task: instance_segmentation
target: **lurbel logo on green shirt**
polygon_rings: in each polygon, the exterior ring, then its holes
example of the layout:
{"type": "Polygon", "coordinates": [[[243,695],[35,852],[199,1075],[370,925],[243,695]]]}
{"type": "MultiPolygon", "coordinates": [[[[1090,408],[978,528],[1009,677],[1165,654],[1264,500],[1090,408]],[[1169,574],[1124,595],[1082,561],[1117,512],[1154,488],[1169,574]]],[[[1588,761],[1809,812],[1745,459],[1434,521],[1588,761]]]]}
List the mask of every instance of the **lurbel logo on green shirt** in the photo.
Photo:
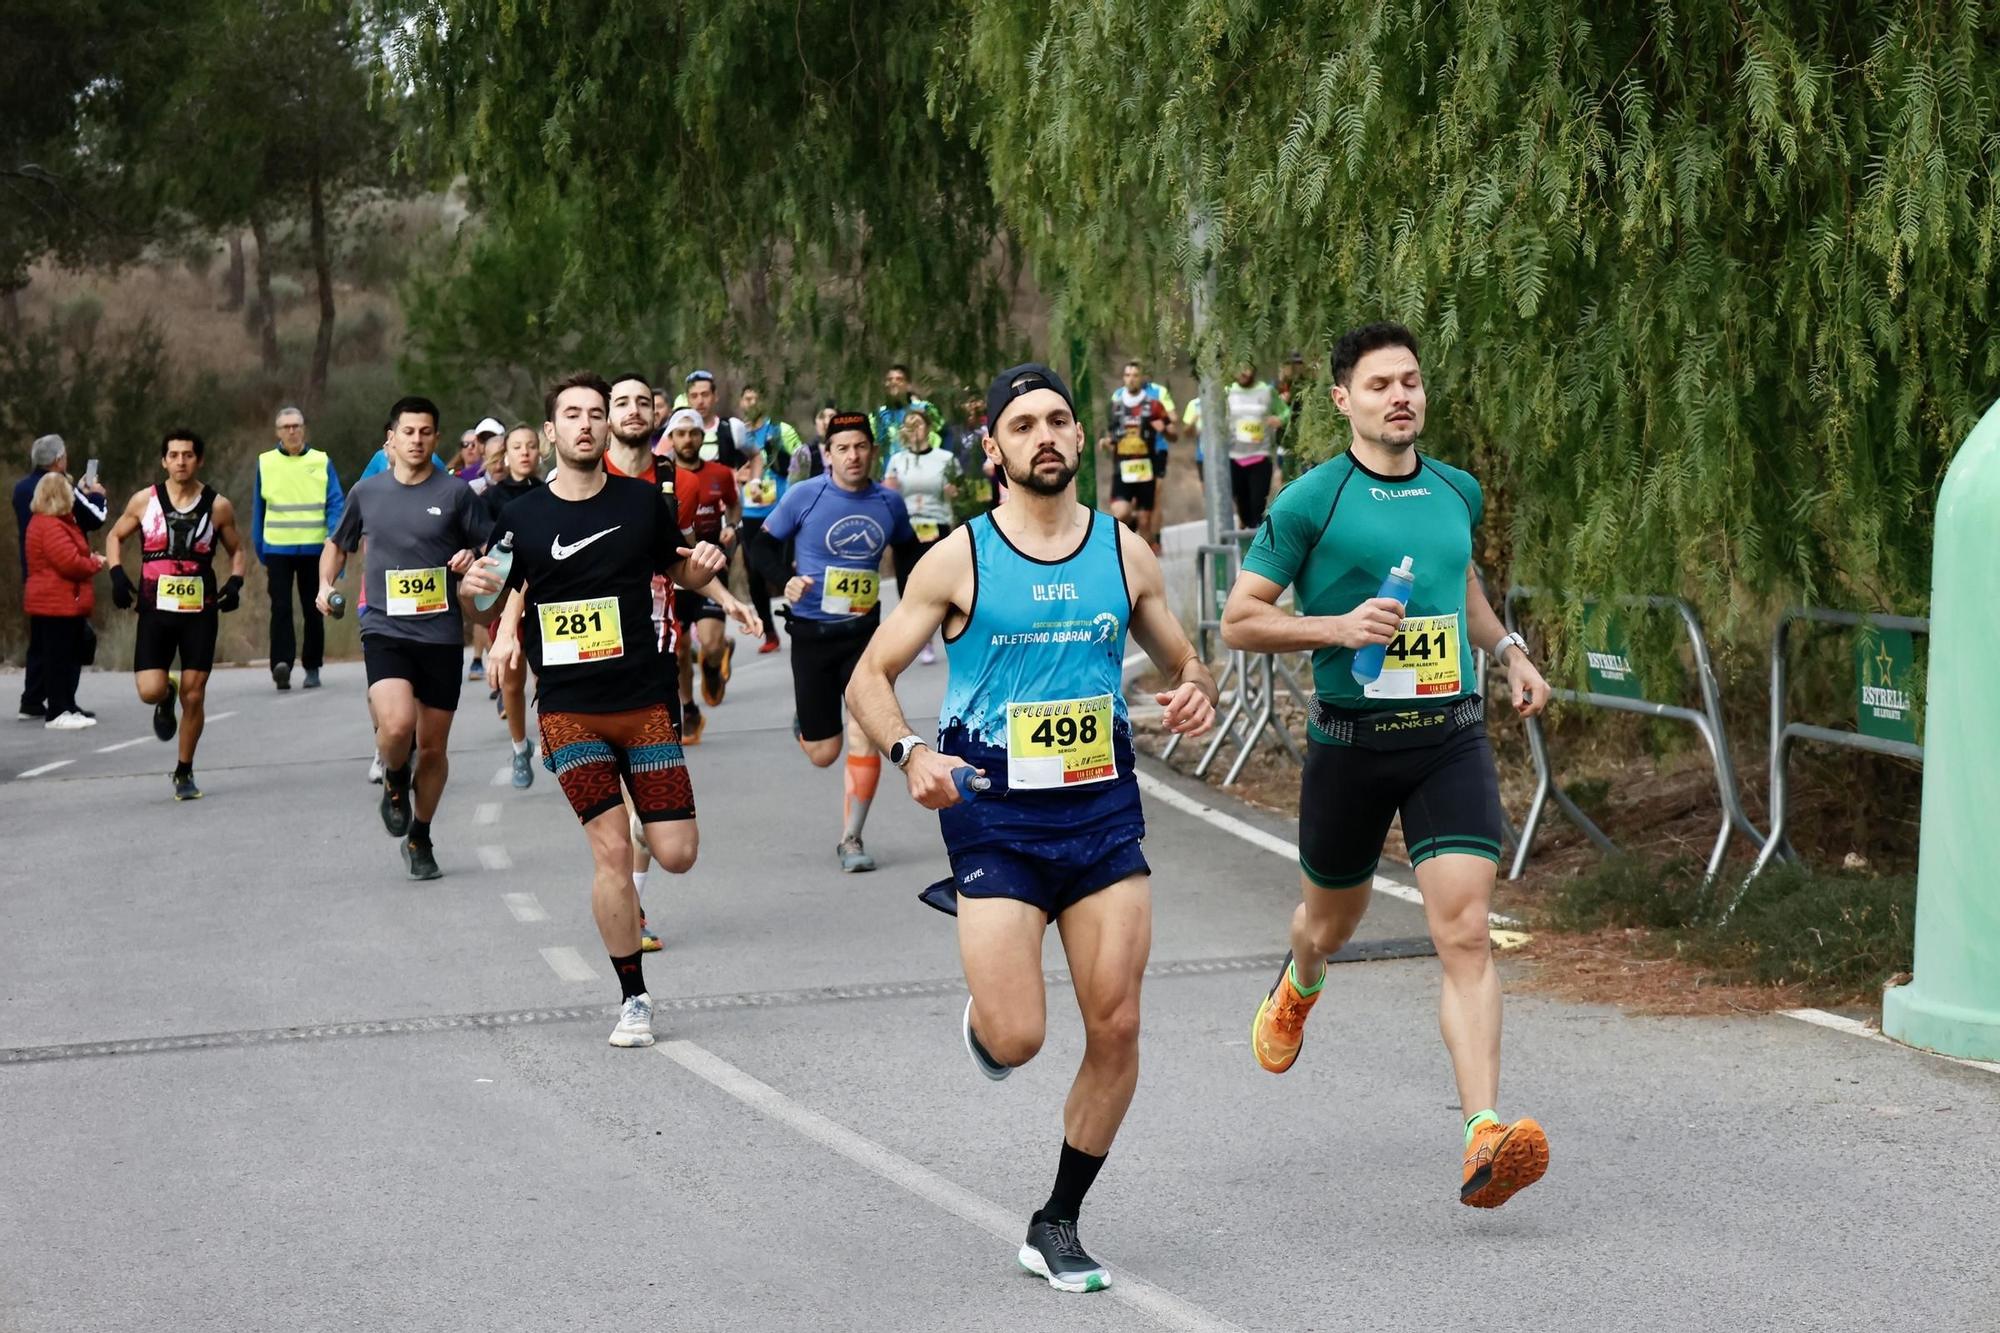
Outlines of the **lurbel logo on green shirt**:
{"type": "Polygon", "coordinates": [[[1418,487],[1395,489],[1390,489],[1379,486],[1370,487],[1370,495],[1378,501],[1422,497],[1431,495],[1432,491],[1426,487],[1418,487]]]}

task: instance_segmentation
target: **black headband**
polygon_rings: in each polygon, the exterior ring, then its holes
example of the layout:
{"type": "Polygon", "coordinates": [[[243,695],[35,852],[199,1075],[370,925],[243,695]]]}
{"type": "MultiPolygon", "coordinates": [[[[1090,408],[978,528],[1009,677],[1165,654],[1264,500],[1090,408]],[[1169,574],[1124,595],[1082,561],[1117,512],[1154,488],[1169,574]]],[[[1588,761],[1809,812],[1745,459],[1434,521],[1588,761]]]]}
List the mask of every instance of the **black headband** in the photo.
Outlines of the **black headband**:
{"type": "Polygon", "coordinates": [[[829,422],[824,438],[829,441],[839,433],[858,430],[866,435],[872,444],[874,440],[873,424],[869,415],[859,412],[836,412],[829,422]]]}

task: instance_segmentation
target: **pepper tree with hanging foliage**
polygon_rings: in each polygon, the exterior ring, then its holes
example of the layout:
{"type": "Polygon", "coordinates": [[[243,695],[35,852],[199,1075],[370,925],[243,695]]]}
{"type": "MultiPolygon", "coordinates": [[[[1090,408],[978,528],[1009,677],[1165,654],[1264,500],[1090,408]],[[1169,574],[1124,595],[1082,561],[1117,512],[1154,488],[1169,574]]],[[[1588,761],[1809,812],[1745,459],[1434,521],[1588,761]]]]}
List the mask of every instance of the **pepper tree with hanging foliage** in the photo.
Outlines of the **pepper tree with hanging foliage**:
{"type": "Polygon", "coordinates": [[[410,142],[441,173],[465,172],[482,220],[466,241],[470,287],[445,274],[414,291],[414,343],[453,370],[515,366],[538,376],[580,351],[657,362],[723,354],[782,381],[781,347],[809,348],[813,380],[824,389],[874,387],[881,365],[899,358],[962,374],[987,361],[1003,302],[995,256],[999,217],[978,152],[926,113],[938,28],[953,14],[948,0],[800,5],[787,0],[597,0],[586,4],[532,5],[510,0],[423,0],[413,7],[400,54],[418,114],[410,142]],[[469,315],[495,317],[464,350],[453,327],[469,315]]]}
{"type": "MultiPolygon", "coordinates": [[[[1489,491],[1488,558],[1522,581],[1580,590],[1678,593],[1695,599],[1712,623],[1762,636],[1779,598],[1906,612],[1926,605],[1932,515],[1945,464],[2000,382],[2000,343],[1992,327],[2000,221],[2000,6],[1683,0],[1610,7],[1574,0],[1312,0],[1046,0],[966,7],[966,99],[941,98],[953,122],[983,147],[1006,212],[1065,315],[1092,320],[1140,301],[1152,257],[1170,254],[1184,295],[1216,259],[1216,356],[1301,342],[1322,355],[1340,328],[1380,317],[1405,320],[1423,336],[1432,414],[1426,446],[1477,468],[1489,491]],[[1208,250],[1189,243],[1194,217],[1209,221],[1208,250]]],[[[1341,447],[1329,422],[1318,447],[1341,447]]]]}

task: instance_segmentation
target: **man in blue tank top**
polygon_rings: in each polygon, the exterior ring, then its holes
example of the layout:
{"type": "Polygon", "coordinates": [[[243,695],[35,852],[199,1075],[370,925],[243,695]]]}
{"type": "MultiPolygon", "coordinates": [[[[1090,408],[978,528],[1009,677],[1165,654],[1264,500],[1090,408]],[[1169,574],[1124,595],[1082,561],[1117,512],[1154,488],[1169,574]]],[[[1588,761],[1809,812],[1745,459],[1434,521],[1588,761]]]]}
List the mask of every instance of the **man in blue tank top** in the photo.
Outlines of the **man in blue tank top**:
{"type": "Polygon", "coordinates": [[[829,767],[841,754],[844,733],[847,744],[842,837],[836,852],[841,870],[850,873],[874,870],[875,862],[865,849],[861,833],[882,771],[880,751],[852,719],[843,720],[842,698],[851,674],[880,621],[881,567],[885,554],[895,550],[901,559],[915,559],[918,544],[902,496],[872,479],[877,451],[871,419],[860,412],[836,413],[827,422],[824,444],[827,472],[788,488],[750,547],[749,561],[771,587],[781,587],[788,603],[795,702],[794,735],[814,766],[829,767]]]}
{"type": "Polygon", "coordinates": [[[1474,1207],[1497,1207],[1539,1178],[1548,1164],[1547,1136],[1533,1119],[1500,1122],[1497,1112],[1502,993],[1489,949],[1488,912],[1500,853],[1501,811],[1473,651],[1484,650],[1505,668],[1512,702],[1523,717],[1542,711],[1548,692],[1519,635],[1508,633],[1486,600],[1471,560],[1484,495],[1472,477],[1417,450],[1428,405],[1415,337],[1404,327],[1386,322],[1345,333],[1331,356],[1333,402],[1350,423],[1351,447],[1288,485],[1263,519],[1226,606],[1222,634],[1230,646],[1257,653],[1312,651],[1315,689],[1300,791],[1299,841],[1303,899],[1291,919],[1290,957],[1253,1020],[1252,1052],[1266,1071],[1284,1074],[1299,1057],[1306,1020],[1325,983],[1326,960],[1346,943],[1361,920],[1391,820],[1398,815],[1443,974],[1440,1017],[1465,1116],[1460,1200],[1474,1207]],[[1402,599],[1375,594],[1390,570],[1408,570],[1402,599]],[[1293,609],[1276,605],[1288,584],[1295,590],[1293,609]]]}
{"type": "Polygon", "coordinates": [[[970,993],[961,1036],[978,1070],[997,1082],[1040,1050],[1046,1023],[1040,945],[1049,921],[1058,921],[1067,955],[1091,964],[1071,969],[1088,1043],[1068,1101],[1054,1189],[1030,1221],[1018,1262],[1062,1291],[1102,1291],[1110,1279],[1077,1239],[1077,1215],[1130,1103],[1137,1078],[1140,982],[1150,945],[1150,871],[1140,847],[1144,829],[1121,676],[1127,632],[1134,636],[1173,686],[1156,697],[1171,732],[1196,736],[1212,726],[1216,689],[1164,599],[1164,575],[1143,538],[1075,500],[1074,479],[1086,441],[1067,385],[1048,367],[1030,364],[1003,371],[988,391],[986,454],[1010,482],[1010,502],[952,532],[928,553],[853,672],[847,698],[855,718],[904,773],[911,796],[939,814],[953,873],[960,946],[970,993]],[[950,672],[936,745],[911,734],[893,683],[942,627],[950,672]],[[990,785],[969,801],[960,794],[971,769],[990,785]]]}

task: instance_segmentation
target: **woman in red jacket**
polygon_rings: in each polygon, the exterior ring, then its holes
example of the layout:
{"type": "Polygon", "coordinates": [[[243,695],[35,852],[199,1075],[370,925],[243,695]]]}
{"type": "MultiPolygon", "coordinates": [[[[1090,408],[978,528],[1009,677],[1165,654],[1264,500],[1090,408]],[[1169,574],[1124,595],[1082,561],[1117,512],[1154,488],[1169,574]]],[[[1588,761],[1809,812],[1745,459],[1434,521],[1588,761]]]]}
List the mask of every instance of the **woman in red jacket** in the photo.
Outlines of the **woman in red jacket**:
{"type": "Polygon", "coordinates": [[[94,607],[93,576],[106,565],[103,557],[93,553],[71,510],[75,499],[69,482],[62,473],[46,473],[34,489],[26,538],[26,576],[23,607],[30,620],[31,645],[44,663],[47,697],[46,728],[75,731],[95,724],[95,718],[79,709],[76,700],[89,617],[94,607]]]}

